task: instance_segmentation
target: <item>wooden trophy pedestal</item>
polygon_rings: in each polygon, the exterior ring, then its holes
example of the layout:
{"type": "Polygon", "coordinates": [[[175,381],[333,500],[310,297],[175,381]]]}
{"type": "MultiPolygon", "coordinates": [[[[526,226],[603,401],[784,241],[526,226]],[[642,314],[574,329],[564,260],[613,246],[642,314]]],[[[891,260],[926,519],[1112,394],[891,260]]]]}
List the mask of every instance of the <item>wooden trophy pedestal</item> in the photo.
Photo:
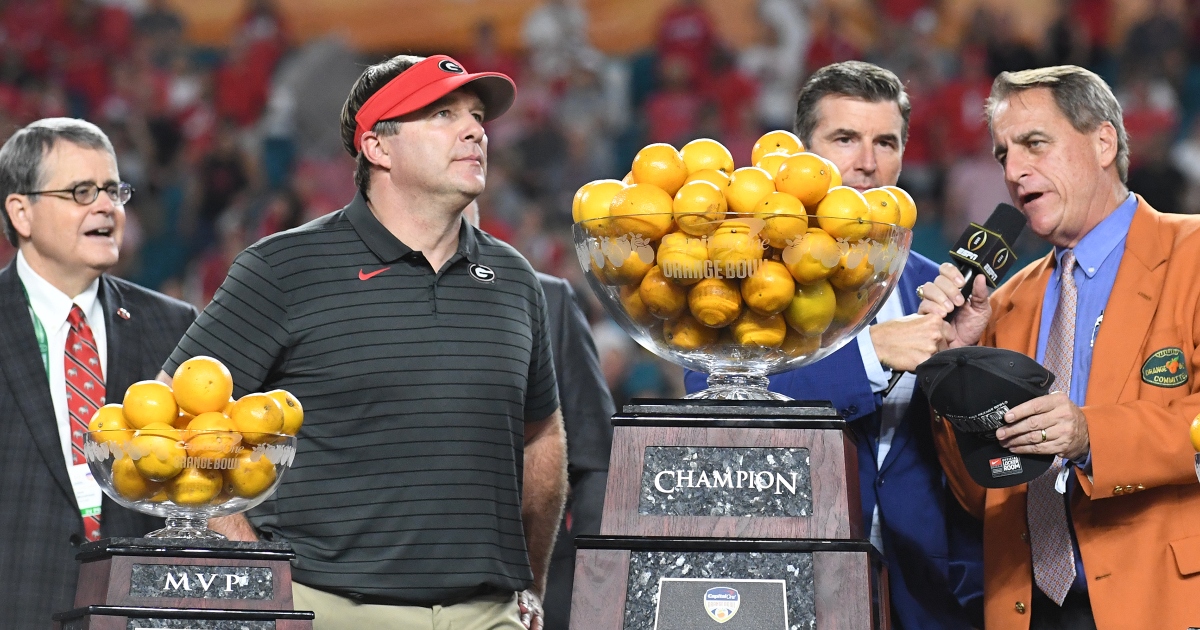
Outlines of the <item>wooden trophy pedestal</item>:
{"type": "Polygon", "coordinates": [[[890,627],[886,570],[881,557],[865,538],[859,493],[857,448],[840,414],[827,402],[636,400],[613,417],[614,436],[600,537],[579,537],[570,627],[581,630],[763,629],[886,630],[890,627]]]}
{"type": "Polygon", "coordinates": [[[113,538],[85,544],[76,558],[82,563],[73,610],[54,615],[59,630],[138,630],[156,628],[186,628],[190,630],[311,630],[314,613],[293,610],[290,560],[296,556],[286,543],[181,540],[175,539],[113,538]]]}

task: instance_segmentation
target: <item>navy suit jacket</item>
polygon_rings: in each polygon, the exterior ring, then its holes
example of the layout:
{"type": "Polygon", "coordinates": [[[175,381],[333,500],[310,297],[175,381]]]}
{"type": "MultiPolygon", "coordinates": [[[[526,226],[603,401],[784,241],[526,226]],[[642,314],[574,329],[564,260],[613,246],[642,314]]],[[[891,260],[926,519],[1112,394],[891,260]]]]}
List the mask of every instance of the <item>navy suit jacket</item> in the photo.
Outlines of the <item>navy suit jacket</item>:
{"type": "MultiPolygon", "coordinates": [[[[882,467],[877,463],[882,397],[872,391],[856,340],[852,340],[837,351],[814,364],[770,377],[770,389],[798,400],[830,400],[848,421],[857,443],[864,531],[869,531],[875,506],[879,506],[883,545],[888,565],[893,625],[906,630],[982,628],[983,567],[982,562],[982,525],[962,509],[948,487],[934,447],[927,401],[919,388],[915,390],[904,419],[897,427],[882,467]]],[[[936,263],[912,251],[894,291],[899,291],[905,314],[915,313],[919,305],[915,288],[939,275],[936,263]]],[[[690,372],[684,378],[689,393],[705,387],[706,375],[690,372]]]]}

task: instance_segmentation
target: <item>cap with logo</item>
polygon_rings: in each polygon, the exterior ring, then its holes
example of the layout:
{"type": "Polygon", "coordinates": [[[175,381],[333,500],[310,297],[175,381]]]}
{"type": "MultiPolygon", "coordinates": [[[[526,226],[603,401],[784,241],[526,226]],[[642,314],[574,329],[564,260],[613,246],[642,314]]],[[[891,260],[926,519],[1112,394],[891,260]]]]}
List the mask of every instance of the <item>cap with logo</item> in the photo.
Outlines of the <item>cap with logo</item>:
{"type": "Polygon", "coordinates": [[[402,72],[369,97],[359,109],[355,117],[356,127],[354,142],[355,149],[361,151],[361,135],[371,129],[380,121],[395,118],[414,112],[434,102],[464,85],[470,84],[484,104],[484,121],[492,120],[507,111],[515,100],[516,90],[514,81],[505,74],[491,72],[469,73],[451,57],[444,55],[434,55],[415,64],[402,72]]]}
{"type": "Polygon", "coordinates": [[[1044,473],[1054,461],[1054,455],[1018,455],[1001,446],[995,437],[995,429],[1005,425],[1004,416],[1009,410],[1029,400],[1048,394],[1055,375],[1028,356],[1009,350],[985,347],[965,347],[942,351],[916,367],[918,382],[936,413],[951,424],[965,467],[976,483],[989,488],[1004,488],[1026,483],[1044,473]]]}

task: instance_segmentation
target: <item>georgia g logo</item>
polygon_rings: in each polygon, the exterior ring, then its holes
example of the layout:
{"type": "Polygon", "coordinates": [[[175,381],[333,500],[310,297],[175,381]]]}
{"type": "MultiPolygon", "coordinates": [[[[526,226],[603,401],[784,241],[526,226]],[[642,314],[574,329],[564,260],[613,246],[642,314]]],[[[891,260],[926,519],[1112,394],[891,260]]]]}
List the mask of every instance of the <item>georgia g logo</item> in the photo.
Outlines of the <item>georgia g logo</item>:
{"type": "Polygon", "coordinates": [[[438,62],[438,68],[449,73],[460,74],[464,74],[465,70],[453,60],[446,59],[438,62]]]}
{"type": "Polygon", "coordinates": [[[483,283],[493,283],[496,275],[492,269],[486,266],[479,264],[472,264],[469,268],[470,275],[476,280],[483,283]]]}
{"type": "Polygon", "coordinates": [[[737,590],[729,587],[716,587],[706,590],[704,597],[705,610],[710,617],[719,623],[724,623],[731,619],[738,611],[740,603],[740,596],[737,590]]]}

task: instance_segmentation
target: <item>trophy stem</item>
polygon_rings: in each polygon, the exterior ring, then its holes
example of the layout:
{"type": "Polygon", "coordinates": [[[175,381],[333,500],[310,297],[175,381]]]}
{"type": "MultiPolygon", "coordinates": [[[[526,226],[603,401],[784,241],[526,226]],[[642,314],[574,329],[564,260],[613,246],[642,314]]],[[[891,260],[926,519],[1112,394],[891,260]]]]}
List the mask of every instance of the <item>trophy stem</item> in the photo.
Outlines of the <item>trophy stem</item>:
{"type": "Polygon", "coordinates": [[[175,515],[166,517],[166,527],[147,534],[145,538],[166,538],[200,540],[226,540],[226,536],[207,528],[208,517],[205,513],[198,515],[175,515]]]}
{"type": "Polygon", "coordinates": [[[686,396],[686,399],[733,400],[769,400],[790,401],[792,398],[768,390],[769,379],[765,376],[754,374],[714,372],[708,377],[708,388],[686,396]]]}

